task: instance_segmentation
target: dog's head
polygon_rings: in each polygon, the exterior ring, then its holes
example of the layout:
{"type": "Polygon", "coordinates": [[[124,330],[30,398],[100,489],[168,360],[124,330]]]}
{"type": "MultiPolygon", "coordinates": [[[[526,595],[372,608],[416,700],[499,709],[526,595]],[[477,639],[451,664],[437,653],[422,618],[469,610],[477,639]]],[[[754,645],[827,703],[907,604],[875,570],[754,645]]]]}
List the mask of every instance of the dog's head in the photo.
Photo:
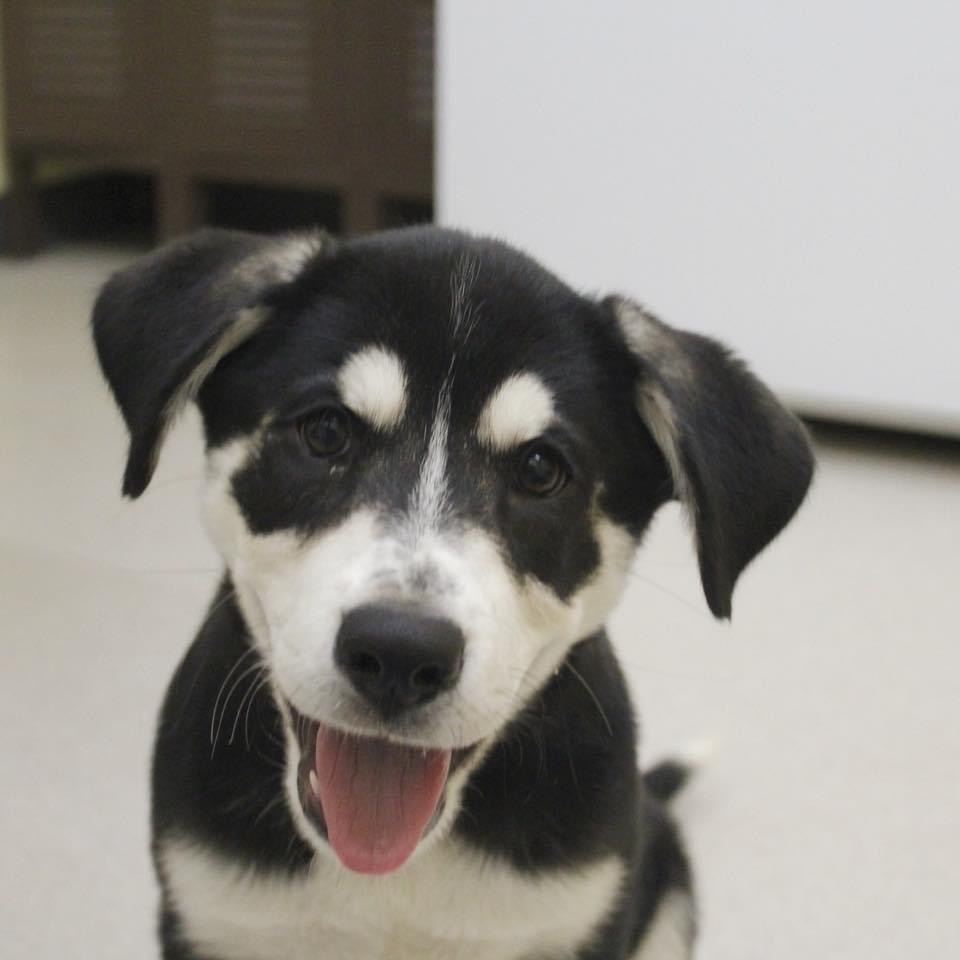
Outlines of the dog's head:
{"type": "Polygon", "coordinates": [[[341,244],[312,233],[271,239],[211,230],[168,247],[110,279],[95,307],[94,330],[100,360],[132,435],[123,492],[136,498],[149,483],[164,434],[179,407],[196,399],[207,437],[206,517],[289,728],[291,800],[301,829],[321,848],[326,834],[342,860],[355,869],[384,872],[404,862],[450,797],[457,767],[488,745],[560,665],[573,644],[599,630],[617,600],[637,542],[658,506],[679,497],[692,518],[706,599],[716,616],[729,616],[732,589],[741,571],[790,519],[808,487],[813,463],[804,431],[763,386],[713,341],[669,328],[626,299],[586,299],[507,245],[447,231],[418,228],[341,244]]]}

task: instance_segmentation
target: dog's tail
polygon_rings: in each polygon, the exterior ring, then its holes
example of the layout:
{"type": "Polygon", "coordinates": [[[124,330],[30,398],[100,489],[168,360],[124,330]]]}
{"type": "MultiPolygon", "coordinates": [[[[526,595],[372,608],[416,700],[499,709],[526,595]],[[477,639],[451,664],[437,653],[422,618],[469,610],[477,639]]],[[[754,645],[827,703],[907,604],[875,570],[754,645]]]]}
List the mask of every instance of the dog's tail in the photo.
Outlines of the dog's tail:
{"type": "Polygon", "coordinates": [[[646,788],[654,798],[665,804],[673,800],[704,765],[715,750],[712,742],[703,740],[692,743],[680,752],[657,763],[643,774],[643,781],[646,788]]]}

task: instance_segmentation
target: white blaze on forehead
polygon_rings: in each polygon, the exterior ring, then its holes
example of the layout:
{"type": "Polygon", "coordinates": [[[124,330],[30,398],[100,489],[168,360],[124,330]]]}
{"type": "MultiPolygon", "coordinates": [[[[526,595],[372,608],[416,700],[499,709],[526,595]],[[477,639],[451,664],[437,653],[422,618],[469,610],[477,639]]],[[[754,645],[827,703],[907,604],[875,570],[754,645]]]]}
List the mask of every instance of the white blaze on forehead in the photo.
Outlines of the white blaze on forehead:
{"type": "Polygon", "coordinates": [[[338,384],[343,401],[352,411],[378,429],[386,430],[394,428],[401,422],[407,402],[407,377],[401,360],[395,353],[381,346],[369,346],[350,356],[339,371],[338,384]]]}
{"type": "Polygon", "coordinates": [[[507,450],[535,438],[547,428],[554,418],[554,403],[552,393],[539,377],[529,372],[512,375],[501,383],[486,403],[477,424],[477,435],[481,441],[496,450],[507,450]]]}
{"type": "Polygon", "coordinates": [[[437,528],[444,511],[447,500],[447,451],[451,406],[449,377],[440,388],[435,416],[430,429],[427,451],[423,461],[414,494],[411,515],[415,531],[419,533],[437,528]]]}

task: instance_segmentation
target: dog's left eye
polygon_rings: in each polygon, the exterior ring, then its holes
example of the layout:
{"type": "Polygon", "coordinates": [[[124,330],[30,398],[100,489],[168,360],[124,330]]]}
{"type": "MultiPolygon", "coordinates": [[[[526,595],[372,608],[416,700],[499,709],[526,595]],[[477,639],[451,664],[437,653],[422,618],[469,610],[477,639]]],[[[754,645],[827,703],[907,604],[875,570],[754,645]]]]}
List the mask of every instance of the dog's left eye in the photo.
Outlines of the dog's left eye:
{"type": "Polygon", "coordinates": [[[342,453],[349,447],[351,432],[349,415],[342,408],[330,407],[306,416],[299,421],[298,428],[302,441],[313,455],[319,457],[332,457],[342,453]]]}
{"type": "Polygon", "coordinates": [[[551,496],[561,491],[566,484],[570,475],[566,462],[561,455],[551,448],[543,444],[535,444],[522,451],[517,474],[517,484],[526,493],[541,497],[551,496]]]}

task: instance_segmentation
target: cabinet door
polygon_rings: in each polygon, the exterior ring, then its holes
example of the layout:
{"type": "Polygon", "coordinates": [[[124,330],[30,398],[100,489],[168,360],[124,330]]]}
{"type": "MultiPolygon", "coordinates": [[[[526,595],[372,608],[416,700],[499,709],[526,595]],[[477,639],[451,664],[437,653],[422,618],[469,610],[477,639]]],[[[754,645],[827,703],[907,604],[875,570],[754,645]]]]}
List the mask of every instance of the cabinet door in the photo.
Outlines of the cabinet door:
{"type": "Polygon", "coordinates": [[[154,134],[152,79],[157,65],[147,0],[3,0],[3,23],[6,123],[9,142],[18,146],[53,144],[73,147],[146,151],[154,134]]]}
{"type": "Polygon", "coordinates": [[[189,158],[191,167],[202,173],[206,164],[219,175],[256,175],[255,179],[338,181],[349,164],[343,126],[344,37],[350,32],[349,7],[334,0],[166,0],[162,6],[165,59],[164,75],[169,93],[162,107],[171,152],[189,158]],[[271,172],[268,162],[273,158],[282,164],[271,172]]]}
{"type": "Polygon", "coordinates": [[[434,44],[435,6],[432,0],[350,0],[351,6],[361,13],[364,30],[361,46],[353,67],[357,102],[364,106],[355,130],[357,154],[369,170],[369,176],[382,194],[431,198],[433,181],[434,95],[434,44]]]}

